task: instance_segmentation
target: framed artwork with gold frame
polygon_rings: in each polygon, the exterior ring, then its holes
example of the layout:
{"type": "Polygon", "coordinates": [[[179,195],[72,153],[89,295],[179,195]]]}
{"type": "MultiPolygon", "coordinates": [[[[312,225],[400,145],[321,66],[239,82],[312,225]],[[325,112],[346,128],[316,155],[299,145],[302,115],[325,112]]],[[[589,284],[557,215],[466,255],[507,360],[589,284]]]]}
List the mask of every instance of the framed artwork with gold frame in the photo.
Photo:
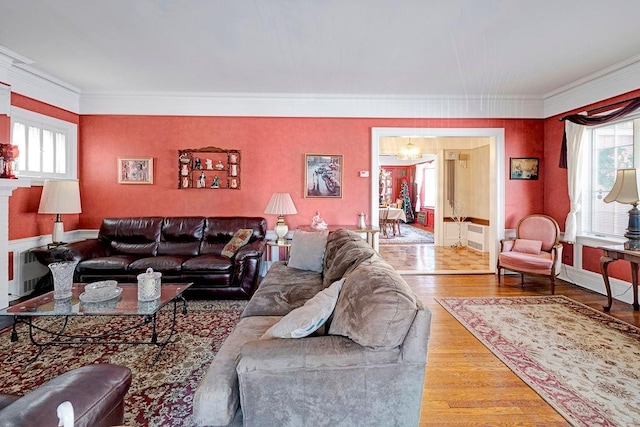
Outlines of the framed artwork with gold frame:
{"type": "Polygon", "coordinates": [[[118,184],[153,184],[153,158],[147,157],[143,158],[117,158],[118,170],[118,184]]]}

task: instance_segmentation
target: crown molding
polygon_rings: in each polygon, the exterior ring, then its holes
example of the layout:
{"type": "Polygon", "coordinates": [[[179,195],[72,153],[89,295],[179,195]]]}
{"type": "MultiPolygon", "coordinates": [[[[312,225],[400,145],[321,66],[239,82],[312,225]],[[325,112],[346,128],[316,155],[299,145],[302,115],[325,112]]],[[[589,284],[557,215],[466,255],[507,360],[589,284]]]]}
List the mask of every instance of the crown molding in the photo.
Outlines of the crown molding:
{"type": "Polygon", "coordinates": [[[80,89],[73,86],[54,77],[35,69],[29,65],[19,64],[10,68],[8,77],[13,92],[17,93],[77,114],[79,113],[80,97],[80,89]]]}
{"type": "Polygon", "coordinates": [[[11,106],[11,87],[0,82],[0,114],[10,116],[11,106]]]}
{"type": "Polygon", "coordinates": [[[399,96],[369,96],[304,94],[176,93],[165,92],[151,93],[130,93],[84,92],[80,98],[80,114],[174,115],[239,116],[288,117],[341,117],[402,118],[541,118],[543,113],[543,99],[512,97],[508,98],[468,97],[421,97],[399,96]]]}
{"type": "Polygon", "coordinates": [[[629,92],[640,89],[640,54],[616,64],[556,90],[544,96],[544,118],[549,117],[567,112],[576,109],[629,92]]]}

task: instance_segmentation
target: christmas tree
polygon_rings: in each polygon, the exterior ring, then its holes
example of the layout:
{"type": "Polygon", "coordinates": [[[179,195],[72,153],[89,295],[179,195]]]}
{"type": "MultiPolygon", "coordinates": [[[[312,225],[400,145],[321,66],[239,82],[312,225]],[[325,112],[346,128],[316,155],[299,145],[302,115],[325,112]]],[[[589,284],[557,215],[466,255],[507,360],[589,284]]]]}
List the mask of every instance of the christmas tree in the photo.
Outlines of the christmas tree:
{"type": "Polygon", "coordinates": [[[413,223],[415,220],[414,213],[411,201],[408,184],[406,180],[403,180],[401,186],[401,195],[403,202],[403,208],[407,219],[406,223],[413,223]]]}

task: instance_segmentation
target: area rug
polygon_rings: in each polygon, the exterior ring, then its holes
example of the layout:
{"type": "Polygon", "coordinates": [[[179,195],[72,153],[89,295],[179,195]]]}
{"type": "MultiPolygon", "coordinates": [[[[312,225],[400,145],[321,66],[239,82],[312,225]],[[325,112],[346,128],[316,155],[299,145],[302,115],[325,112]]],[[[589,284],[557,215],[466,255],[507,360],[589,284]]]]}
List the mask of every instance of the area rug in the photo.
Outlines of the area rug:
{"type": "Polygon", "coordinates": [[[380,235],[379,242],[380,245],[402,244],[430,244],[434,243],[434,237],[433,233],[427,231],[409,224],[400,223],[401,235],[395,235],[391,234],[387,237],[380,235]]]}
{"type": "Polygon", "coordinates": [[[524,381],[574,426],[627,426],[640,424],[640,329],[563,296],[544,297],[480,298],[435,298],[438,302],[524,381]]]}
{"type": "MultiPolygon", "coordinates": [[[[154,345],[105,345],[57,346],[46,349],[34,362],[30,363],[38,349],[30,343],[25,325],[19,325],[19,342],[10,343],[10,328],[4,330],[0,337],[0,392],[22,394],[42,384],[48,380],[71,369],[93,363],[110,363],[128,366],[133,372],[133,381],[125,402],[125,425],[130,426],[193,426],[192,415],[192,397],[198,384],[221,345],[237,323],[245,306],[246,301],[190,301],[187,315],[178,314],[175,334],[161,354],[157,363],[152,365],[158,350],[154,345]]],[[[116,329],[125,326],[134,320],[126,317],[71,318],[70,327],[72,331],[96,331],[106,328],[116,329]]],[[[127,338],[144,339],[142,327],[127,338]]],[[[163,312],[158,322],[165,322],[171,318],[163,312]]],[[[49,323],[60,321],[52,319],[40,319],[49,323]]],[[[164,339],[160,334],[158,341],[164,339]]]]}

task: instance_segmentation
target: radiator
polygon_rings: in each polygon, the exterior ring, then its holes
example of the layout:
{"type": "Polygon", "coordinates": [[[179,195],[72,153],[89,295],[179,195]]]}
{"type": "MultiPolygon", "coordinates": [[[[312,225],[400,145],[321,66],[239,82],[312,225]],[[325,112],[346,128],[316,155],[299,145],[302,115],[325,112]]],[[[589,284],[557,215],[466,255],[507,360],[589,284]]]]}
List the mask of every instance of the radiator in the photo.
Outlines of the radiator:
{"type": "Polygon", "coordinates": [[[487,226],[469,223],[467,226],[467,247],[483,252],[487,252],[489,244],[489,227],[487,226]]]}
{"type": "Polygon", "coordinates": [[[37,283],[40,279],[49,272],[48,268],[39,263],[35,256],[29,251],[20,252],[20,262],[19,266],[21,274],[17,277],[19,280],[17,288],[13,291],[18,294],[14,296],[21,297],[30,293],[34,290],[37,283]]]}

